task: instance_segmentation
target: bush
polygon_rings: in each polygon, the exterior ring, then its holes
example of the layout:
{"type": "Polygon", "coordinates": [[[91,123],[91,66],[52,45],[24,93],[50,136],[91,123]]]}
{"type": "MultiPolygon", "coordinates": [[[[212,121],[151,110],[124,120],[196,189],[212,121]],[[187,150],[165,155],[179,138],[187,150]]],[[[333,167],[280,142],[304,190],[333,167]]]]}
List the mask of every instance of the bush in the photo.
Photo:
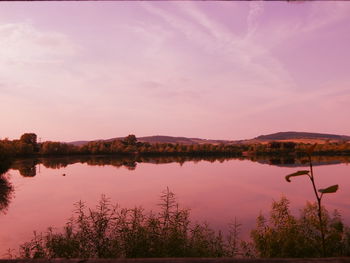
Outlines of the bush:
{"type": "MultiPolygon", "coordinates": [[[[251,231],[251,237],[257,256],[262,257],[322,257],[323,255],[321,232],[320,225],[318,219],[318,207],[317,203],[307,203],[305,207],[301,210],[299,218],[294,217],[290,212],[288,199],[283,197],[278,201],[273,202],[269,220],[266,220],[264,216],[260,215],[257,219],[257,227],[251,231]]],[[[337,210],[331,216],[323,206],[322,212],[325,236],[325,240],[326,256],[344,256],[349,255],[349,239],[350,233],[349,229],[345,227],[337,210]]]]}
{"type": "MultiPolygon", "coordinates": [[[[167,189],[161,197],[160,213],[146,212],[141,208],[126,209],[110,203],[109,199],[103,196],[95,209],[88,209],[82,201],[75,204],[75,213],[67,223],[62,232],[56,232],[50,227],[46,233],[34,234],[32,240],[21,245],[19,253],[21,258],[135,258],[190,257],[260,257],[267,258],[276,257],[280,258],[309,257],[324,257],[322,241],[318,219],[318,207],[316,203],[309,203],[301,210],[298,218],[292,215],[289,208],[290,201],[283,196],[279,201],[273,201],[268,221],[262,214],[258,216],[256,228],[251,231],[251,241],[241,241],[239,237],[240,224],[235,221],[231,224],[227,236],[215,231],[207,224],[191,223],[189,210],[180,208],[173,193],[167,189]]],[[[323,216],[326,250],[326,256],[350,256],[350,231],[342,222],[340,215],[336,211],[331,215],[323,208],[323,216]]]]}
{"type": "Polygon", "coordinates": [[[35,234],[32,240],[20,246],[20,257],[30,258],[110,258],[127,257],[131,258],[140,257],[216,257],[225,256],[228,251],[235,251],[224,239],[221,233],[213,230],[206,224],[191,224],[188,210],[180,208],[173,193],[167,189],[161,197],[161,209],[159,213],[150,212],[146,213],[143,209],[138,207],[131,209],[121,208],[110,203],[109,199],[103,196],[94,210],[87,209],[82,201],[75,204],[75,212],[64,228],[63,232],[54,232],[51,227],[46,233],[35,234]]]}

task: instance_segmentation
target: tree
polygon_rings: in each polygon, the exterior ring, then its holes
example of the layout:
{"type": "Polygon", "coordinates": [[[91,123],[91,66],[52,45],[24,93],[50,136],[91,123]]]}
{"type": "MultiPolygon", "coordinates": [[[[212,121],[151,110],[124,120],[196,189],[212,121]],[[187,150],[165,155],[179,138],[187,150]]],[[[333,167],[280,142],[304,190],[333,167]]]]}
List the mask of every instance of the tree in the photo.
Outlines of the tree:
{"type": "Polygon", "coordinates": [[[20,138],[20,142],[21,141],[25,143],[30,144],[34,146],[37,145],[37,135],[34,133],[27,133],[23,134],[20,138]]]}
{"type": "Polygon", "coordinates": [[[136,145],[137,141],[137,139],[135,135],[131,134],[124,138],[123,142],[124,142],[128,145],[136,145]]]}
{"type": "Polygon", "coordinates": [[[33,151],[36,152],[39,150],[37,142],[37,135],[34,133],[24,133],[20,138],[20,142],[30,145],[33,147],[33,151]]]}

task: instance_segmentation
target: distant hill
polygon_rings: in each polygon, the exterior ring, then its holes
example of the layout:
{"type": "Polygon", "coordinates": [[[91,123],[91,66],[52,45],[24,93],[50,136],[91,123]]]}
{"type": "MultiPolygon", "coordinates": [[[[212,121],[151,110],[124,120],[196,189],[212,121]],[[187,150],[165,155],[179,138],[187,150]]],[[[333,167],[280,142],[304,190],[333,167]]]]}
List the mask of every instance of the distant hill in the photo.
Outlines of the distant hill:
{"type": "MultiPolygon", "coordinates": [[[[253,139],[239,140],[235,141],[225,140],[215,140],[196,138],[178,137],[158,135],[154,136],[137,137],[137,140],[141,142],[147,142],[152,144],[156,143],[189,144],[221,144],[219,143],[228,144],[240,144],[261,143],[265,143],[270,141],[281,140],[286,140],[298,142],[309,143],[323,143],[327,141],[337,141],[350,140],[350,136],[343,135],[327,134],[320,133],[300,132],[291,131],[287,132],[281,132],[265,135],[261,135],[253,139]]],[[[75,141],[73,142],[68,143],[79,146],[86,144],[90,141],[75,141]]],[[[118,139],[122,140],[125,137],[118,137],[114,138],[101,140],[98,141],[104,141],[109,142],[118,139]]]]}
{"type": "Polygon", "coordinates": [[[214,144],[227,143],[231,141],[225,140],[215,140],[196,138],[178,137],[166,136],[156,135],[158,136],[153,136],[141,137],[137,138],[139,142],[158,143],[172,143],[177,144],[175,143],[184,144],[202,144],[207,143],[214,144]]]}
{"type": "MultiPolygon", "coordinates": [[[[232,141],[226,140],[210,140],[198,138],[177,137],[157,135],[155,136],[136,137],[139,142],[147,142],[152,144],[155,143],[168,143],[177,144],[175,143],[184,144],[206,144],[204,143],[212,144],[229,143],[232,141]]],[[[90,141],[74,141],[72,142],[67,142],[70,144],[77,145],[75,146],[80,146],[85,144],[89,142],[90,141]]],[[[124,137],[118,137],[114,138],[102,140],[107,142],[112,141],[118,139],[124,139],[124,137]]],[[[98,140],[93,140],[96,141],[98,140]]]]}
{"type": "Polygon", "coordinates": [[[350,136],[343,135],[329,134],[318,133],[302,132],[288,131],[290,132],[280,132],[266,135],[262,135],[255,138],[253,139],[258,140],[268,141],[275,140],[284,140],[303,139],[324,140],[338,140],[336,141],[343,140],[350,140],[350,136]]]}

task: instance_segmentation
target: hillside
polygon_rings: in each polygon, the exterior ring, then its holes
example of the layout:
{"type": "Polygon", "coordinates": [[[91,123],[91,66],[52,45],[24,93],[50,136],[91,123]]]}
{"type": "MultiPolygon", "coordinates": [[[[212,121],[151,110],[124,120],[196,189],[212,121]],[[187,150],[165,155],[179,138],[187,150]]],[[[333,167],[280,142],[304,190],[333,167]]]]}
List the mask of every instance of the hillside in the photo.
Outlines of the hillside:
{"type": "Polygon", "coordinates": [[[153,136],[141,137],[137,138],[139,142],[160,143],[172,143],[177,144],[175,143],[184,144],[201,144],[208,143],[212,144],[227,143],[231,141],[223,140],[210,140],[198,138],[177,137],[167,136],[163,136],[157,135],[159,136],[153,136]]]}
{"type": "MultiPolygon", "coordinates": [[[[155,143],[168,143],[177,144],[175,143],[182,144],[206,144],[204,143],[213,144],[228,143],[232,141],[224,140],[210,140],[198,138],[177,137],[169,136],[156,135],[156,136],[137,137],[137,140],[141,142],[147,142],[152,144],[155,143]]],[[[68,143],[71,144],[79,146],[83,145],[89,142],[90,141],[76,141],[72,142],[68,143]]],[[[122,139],[125,137],[118,137],[109,139],[102,140],[107,142],[112,141],[118,139],[122,139]]]]}
{"type": "MultiPolygon", "coordinates": [[[[343,135],[329,134],[318,133],[302,132],[298,132],[291,131],[287,132],[281,132],[265,135],[261,135],[252,139],[240,140],[235,141],[225,140],[215,140],[196,138],[178,137],[158,135],[154,136],[137,137],[137,140],[141,142],[147,142],[152,144],[157,143],[188,144],[186,145],[195,144],[218,144],[222,143],[227,144],[227,143],[240,144],[261,143],[265,143],[271,141],[285,141],[283,140],[293,141],[299,143],[323,143],[327,141],[346,141],[350,140],[350,136],[343,135]]],[[[86,144],[90,141],[75,141],[73,142],[68,143],[79,146],[86,144]]],[[[122,139],[125,137],[116,137],[114,138],[99,140],[109,142],[118,139],[122,139]]]]}
{"type": "Polygon", "coordinates": [[[302,139],[317,140],[329,140],[333,141],[334,140],[338,141],[343,140],[350,140],[350,136],[343,135],[329,134],[318,133],[302,132],[297,132],[291,131],[287,132],[281,132],[265,135],[261,135],[253,139],[262,141],[281,140],[298,140],[302,139]]]}

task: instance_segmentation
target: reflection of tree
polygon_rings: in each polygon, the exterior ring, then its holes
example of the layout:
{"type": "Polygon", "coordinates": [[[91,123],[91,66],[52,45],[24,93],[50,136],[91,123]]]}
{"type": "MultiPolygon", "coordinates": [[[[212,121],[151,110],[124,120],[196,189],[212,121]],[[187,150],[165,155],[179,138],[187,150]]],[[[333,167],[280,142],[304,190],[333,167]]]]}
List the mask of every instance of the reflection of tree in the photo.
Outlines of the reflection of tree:
{"type": "Polygon", "coordinates": [[[10,160],[4,159],[6,160],[0,160],[0,176],[5,173],[6,173],[9,168],[10,168],[11,164],[10,160]]]}
{"type": "MultiPolygon", "coordinates": [[[[307,156],[295,157],[297,156],[272,156],[274,157],[269,156],[265,156],[261,155],[262,156],[251,156],[249,159],[254,162],[257,162],[262,164],[266,164],[284,167],[299,167],[308,166],[309,164],[307,156]]],[[[313,156],[314,164],[315,165],[325,165],[345,163],[349,163],[350,161],[350,157],[348,156],[313,156]]]]}
{"type": "Polygon", "coordinates": [[[0,212],[5,212],[10,202],[10,200],[12,196],[13,191],[13,187],[11,183],[2,175],[0,175],[0,212]]]}
{"type": "Polygon", "coordinates": [[[11,199],[13,191],[13,187],[12,185],[7,179],[4,174],[9,168],[10,164],[10,162],[8,161],[3,161],[1,162],[0,163],[0,212],[6,212],[7,209],[11,199]]]}
{"type": "Polygon", "coordinates": [[[36,174],[36,164],[38,164],[38,160],[36,159],[25,159],[21,160],[17,160],[12,164],[11,168],[14,169],[19,170],[20,174],[25,177],[34,177],[36,174]]]}
{"type": "Polygon", "coordinates": [[[154,156],[121,156],[102,155],[98,156],[75,156],[69,157],[47,158],[42,158],[38,159],[38,163],[42,163],[45,167],[50,168],[58,169],[74,163],[85,163],[92,166],[101,166],[110,165],[118,168],[120,167],[124,167],[130,170],[136,169],[138,163],[151,163],[155,164],[178,163],[181,165],[187,161],[192,161],[196,162],[204,160],[206,161],[213,162],[218,161],[223,162],[232,158],[218,157],[199,157],[177,156],[166,156],[162,157],[154,156]]]}
{"type": "Polygon", "coordinates": [[[36,166],[32,166],[28,165],[30,166],[21,166],[19,170],[20,174],[25,177],[34,177],[36,174],[36,166]]]}
{"type": "MultiPolygon", "coordinates": [[[[71,164],[73,164],[79,162],[80,162],[81,158],[85,158],[83,157],[57,157],[55,158],[41,158],[39,161],[39,163],[43,164],[46,168],[57,169],[63,168],[71,164]]],[[[88,158],[87,156],[86,158],[88,158]]]]}
{"type": "MultiPolygon", "coordinates": [[[[22,176],[28,177],[32,177],[36,175],[36,164],[43,164],[46,168],[59,169],[75,163],[80,163],[92,166],[101,166],[110,165],[119,168],[124,167],[130,170],[135,170],[137,166],[137,163],[147,163],[158,164],[177,163],[181,165],[189,161],[196,163],[200,161],[217,162],[221,162],[237,159],[242,160],[246,159],[254,162],[258,162],[262,164],[266,164],[278,166],[292,167],[305,166],[307,165],[307,159],[304,157],[288,156],[254,156],[234,158],[230,157],[214,156],[206,156],[202,157],[194,156],[141,156],[137,155],[133,156],[124,156],[102,155],[92,156],[87,155],[83,156],[76,156],[54,157],[31,159],[23,159],[17,160],[12,164],[11,168],[19,171],[22,176]]],[[[350,157],[346,156],[315,156],[315,165],[324,165],[350,162],[350,157]]]]}

